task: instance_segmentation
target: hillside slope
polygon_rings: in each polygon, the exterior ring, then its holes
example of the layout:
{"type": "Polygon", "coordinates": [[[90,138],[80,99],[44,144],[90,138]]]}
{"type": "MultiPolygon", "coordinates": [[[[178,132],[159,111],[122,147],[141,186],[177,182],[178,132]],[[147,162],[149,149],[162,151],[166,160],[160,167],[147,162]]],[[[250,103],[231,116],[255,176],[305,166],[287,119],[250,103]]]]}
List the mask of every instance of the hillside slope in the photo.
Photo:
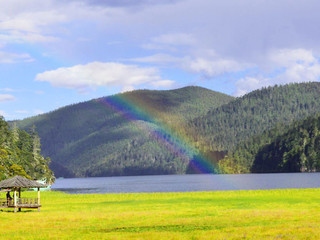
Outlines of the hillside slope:
{"type": "Polygon", "coordinates": [[[200,146],[204,146],[211,151],[217,150],[224,151],[233,151],[238,144],[247,140],[251,137],[260,134],[264,131],[273,128],[278,124],[288,125],[294,121],[303,119],[320,111],[320,82],[292,84],[281,86],[269,87],[254,91],[242,97],[236,99],[218,108],[211,110],[206,114],[190,121],[187,128],[195,129],[193,139],[200,146]]]}
{"type": "Polygon", "coordinates": [[[313,117],[309,117],[304,120],[293,124],[282,134],[276,134],[280,131],[273,130],[272,132],[264,134],[266,136],[270,139],[269,143],[259,148],[256,154],[253,162],[251,172],[309,172],[320,171],[320,116],[319,114],[313,117]]]}
{"type": "Polygon", "coordinates": [[[176,151],[170,150],[169,142],[170,134],[173,130],[184,129],[185,123],[190,120],[226,103],[234,99],[230,96],[198,87],[187,87],[179,89],[166,91],[159,91],[139,90],[93,100],[65,107],[49,113],[26,119],[16,122],[21,129],[27,129],[35,125],[42,142],[42,153],[52,159],[51,167],[57,177],[62,176],[66,177],[75,176],[97,176],[176,173],[184,173],[189,160],[176,151]]]}

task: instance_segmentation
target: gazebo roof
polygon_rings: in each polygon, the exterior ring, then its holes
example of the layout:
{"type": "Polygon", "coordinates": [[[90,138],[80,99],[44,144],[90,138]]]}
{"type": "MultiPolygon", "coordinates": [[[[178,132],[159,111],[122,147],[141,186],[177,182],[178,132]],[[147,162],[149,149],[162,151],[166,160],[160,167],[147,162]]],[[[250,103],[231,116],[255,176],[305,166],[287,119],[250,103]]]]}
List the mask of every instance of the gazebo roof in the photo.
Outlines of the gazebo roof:
{"type": "Polygon", "coordinates": [[[7,179],[4,180],[0,182],[0,188],[12,188],[14,187],[19,188],[23,188],[40,187],[45,187],[45,185],[41,184],[36,181],[31,180],[20,176],[14,176],[14,177],[7,179]]]}

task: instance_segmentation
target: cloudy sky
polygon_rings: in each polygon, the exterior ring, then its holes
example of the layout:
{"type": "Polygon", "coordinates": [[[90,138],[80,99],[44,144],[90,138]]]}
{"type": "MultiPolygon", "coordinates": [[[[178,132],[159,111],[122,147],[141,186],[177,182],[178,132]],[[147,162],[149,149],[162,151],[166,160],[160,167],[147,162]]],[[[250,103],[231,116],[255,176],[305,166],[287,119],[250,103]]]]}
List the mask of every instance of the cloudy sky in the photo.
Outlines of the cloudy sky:
{"type": "Polygon", "coordinates": [[[316,0],[293,1],[285,0],[74,0],[67,1],[49,0],[0,0],[0,113],[6,120],[19,119],[50,111],[66,105],[134,89],[154,89],[163,90],[195,85],[204,87],[235,96],[240,96],[261,87],[292,82],[319,81],[320,73],[320,1],[316,0]]]}

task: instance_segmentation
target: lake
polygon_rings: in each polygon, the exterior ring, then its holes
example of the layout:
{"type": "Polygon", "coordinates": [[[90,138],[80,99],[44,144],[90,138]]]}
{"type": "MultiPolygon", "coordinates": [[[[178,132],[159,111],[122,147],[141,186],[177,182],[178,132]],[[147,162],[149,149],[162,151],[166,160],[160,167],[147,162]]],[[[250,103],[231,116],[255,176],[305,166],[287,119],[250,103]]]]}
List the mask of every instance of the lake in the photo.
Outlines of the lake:
{"type": "Polygon", "coordinates": [[[141,176],[106,177],[76,178],[57,179],[52,186],[52,190],[59,191],[63,191],[69,193],[139,193],[164,192],[180,192],[203,191],[239,190],[274,189],[299,188],[320,188],[320,173],[279,173],[275,174],[241,174],[223,175],[206,174],[184,175],[163,175],[141,176]]]}

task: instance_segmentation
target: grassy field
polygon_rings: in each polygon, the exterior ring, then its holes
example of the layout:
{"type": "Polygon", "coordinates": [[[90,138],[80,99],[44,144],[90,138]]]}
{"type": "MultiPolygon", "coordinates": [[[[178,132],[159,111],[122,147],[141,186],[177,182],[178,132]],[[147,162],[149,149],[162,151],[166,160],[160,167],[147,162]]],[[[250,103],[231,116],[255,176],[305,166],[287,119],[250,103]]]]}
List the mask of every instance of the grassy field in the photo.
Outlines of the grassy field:
{"type": "MultiPolygon", "coordinates": [[[[84,194],[74,195],[57,192],[41,192],[42,212],[23,209],[21,213],[14,214],[12,210],[2,209],[0,213],[1,228],[0,233],[0,239],[320,239],[320,189],[305,189],[301,190],[281,190],[235,191],[202,192],[182,193],[118,194],[84,194]]],[[[23,197],[30,196],[36,197],[36,193],[23,193],[23,197]]]]}

